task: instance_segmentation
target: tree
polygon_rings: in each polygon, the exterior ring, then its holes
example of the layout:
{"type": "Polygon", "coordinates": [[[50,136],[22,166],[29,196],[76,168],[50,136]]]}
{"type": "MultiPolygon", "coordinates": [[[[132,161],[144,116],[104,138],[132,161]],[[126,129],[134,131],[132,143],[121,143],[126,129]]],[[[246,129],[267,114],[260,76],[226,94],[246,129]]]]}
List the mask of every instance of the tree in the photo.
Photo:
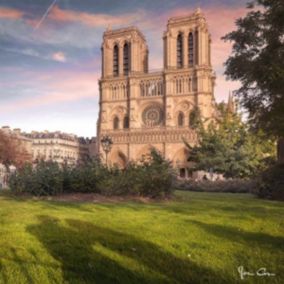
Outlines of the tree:
{"type": "Polygon", "coordinates": [[[8,169],[9,165],[13,164],[17,167],[21,167],[25,163],[31,161],[31,157],[30,155],[22,144],[20,140],[16,137],[9,135],[0,130],[0,163],[4,164],[8,169]]]}
{"type": "Polygon", "coordinates": [[[241,18],[236,21],[237,29],[228,34],[223,37],[224,40],[233,42],[233,47],[232,54],[225,63],[226,69],[225,73],[229,79],[241,81],[242,86],[237,92],[242,106],[248,111],[249,117],[249,122],[256,128],[261,128],[268,134],[272,134],[277,138],[284,137],[284,0],[255,0],[247,4],[249,11],[245,17],[241,18]]]}
{"type": "Polygon", "coordinates": [[[262,169],[272,160],[275,155],[274,151],[275,147],[273,140],[263,139],[264,135],[260,130],[256,133],[249,132],[247,125],[242,122],[239,115],[226,111],[222,103],[218,108],[221,110],[218,124],[211,123],[207,129],[200,127],[198,131],[199,142],[197,146],[191,147],[187,142],[186,144],[190,152],[189,160],[196,163],[195,164],[194,170],[204,170],[208,171],[212,168],[214,172],[222,173],[227,177],[238,177],[242,178],[252,176],[262,169]]]}

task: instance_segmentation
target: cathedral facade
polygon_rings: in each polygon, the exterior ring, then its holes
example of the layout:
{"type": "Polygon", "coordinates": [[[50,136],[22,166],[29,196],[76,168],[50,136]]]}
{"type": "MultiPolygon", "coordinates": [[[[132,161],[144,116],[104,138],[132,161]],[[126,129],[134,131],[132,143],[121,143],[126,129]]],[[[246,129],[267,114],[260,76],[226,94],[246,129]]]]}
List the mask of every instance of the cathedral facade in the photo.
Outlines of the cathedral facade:
{"type": "MultiPolygon", "coordinates": [[[[120,167],[125,167],[128,161],[137,161],[149,153],[153,146],[157,149],[179,169],[182,176],[187,176],[190,165],[187,160],[189,154],[183,141],[185,140],[192,145],[196,144],[197,136],[192,124],[194,112],[198,109],[203,120],[208,122],[216,116],[216,109],[213,91],[215,78],[211,64],[211,53],[210,49],[211,41],[206,20],[198,9],[194,14],[186,17],[180,17],[170,18],[163,36],[164,49],[163,54],[164,68],[158,72],[148,70],[148,47],[144,35],[135,27],[106,31],[103,36],[102,53],[102,75],[99,82],[100,92],[98,127],[98,143],[104,135],[110,136],[113,142],[113,146],[108,156],[110,164],[116,164],[120,167]]],[[[102,147],[98,145],[100,154],[105,157],[102,147]]]]}

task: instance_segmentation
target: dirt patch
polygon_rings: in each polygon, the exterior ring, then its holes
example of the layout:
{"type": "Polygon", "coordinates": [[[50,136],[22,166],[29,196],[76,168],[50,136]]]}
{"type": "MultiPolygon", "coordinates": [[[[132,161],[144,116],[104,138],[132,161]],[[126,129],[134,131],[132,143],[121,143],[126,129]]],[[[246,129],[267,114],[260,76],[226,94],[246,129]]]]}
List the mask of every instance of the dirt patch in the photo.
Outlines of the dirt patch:
{"type": "Polygon", "coordinates": [[[71,194],[64,194],[56,196],[50,197],[49,196],[49,200],[61,201],[72,202],[92,202],[96,203],[113,202],[120,202],[132,200],[135,201],[139,201],[144,203],[148,203],[152,200],[149,198],[142,197],[126,196],[112,196],[110,197],[92,193],[73,193],[71,194]]]}
{"type": "Polygon", "coordinates": [[[166,202],[172,199],[171,197],[160,199],[162,198],[155,198],[136,196],[104,196],[99,194],[91,193],[69,193],[67,194],[62,194],[54,196],[39,196],[39,197],[24,195],[20,196],[25,199],[30,198],[34,200],[60,201],[61,202],[78,202],[101,203],[109,203],[130,202],[128,201],[143,203],[147,204],[148,203],[162,202],[166,202]]]}
{"type": "Polygon", "coordinates": [[[177,196],[170,196],[163,198],[154,198],[139,196],[130,195],[122,196],[105,196],[100,194],[94,193],[66,193],[53,196],[35,196],[28,193],[14,193],[10,191],[0,191],[0,196],[8,198],[14,198],[20,201],[23,200],[40,200],[51,201],[68,202],[81,203],[79,202],[94,203],[112,203],[127,202],[150,203],[155,203],[168,202],[173,200],[177,200],[177,196]]]}

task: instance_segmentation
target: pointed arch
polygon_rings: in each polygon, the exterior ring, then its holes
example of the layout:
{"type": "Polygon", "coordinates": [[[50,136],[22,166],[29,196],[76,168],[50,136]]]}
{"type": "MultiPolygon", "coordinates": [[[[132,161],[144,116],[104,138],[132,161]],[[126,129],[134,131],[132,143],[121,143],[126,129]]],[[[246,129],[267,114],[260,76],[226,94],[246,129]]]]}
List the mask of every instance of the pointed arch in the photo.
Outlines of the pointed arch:
{"type": "Polygon", "coordinates": [[[130,70],[130,55],[129,57],[130,52],[129,43],[125,43],[123,47],[123,73],[124,75],[128,75],[128,74],[130,70]]]}
{"type": "Polygon", "coordinates": [[[197,65],[199,64],[198,60],[199,62],[198,56],[199,58],[198,54],[199,44],[198,46],[199,37],[199,33],[197,29],[195,32],[195,39],[194,50],[195,64],[197,65]]]}
{"type": "Polygon", "coordinates": [[[193,36],[192,32],[190,32],[188,38],[188,57],[189,63],[188,61],[189,66],[192,66],[194,63],[194,45],[193,36]]]}
{"type": "Polygon", "coordinates": [[[186,148],[182,147],[175,153],[172,160],[173,164],[174,167],[178,169],[179,175],[182,178],[184,178],[188,176],[188,168],[190,167],[190,163],[188,161],[190,152],[186,148]]]}
{"type": "Polygon", "coordinates": [[[113,74],[114,76],[118,76],[119,72],[119,49],[117,44],[115,44],[113,50],[113,74]]]}
{"type": "Polygon", "coordinates": [[[125,154],[119,149],[114,149],[114,151],[112,151],[112,153],[110,157],[110,160],[112,165],[117,167],[121,169],[124,169],[126,167],[127,163],[127,158],[125,154]]]}
{"type": "Polygon", "coordinates": [[[123,120],[123,127],[124,129],[128,129],[129,127],[129,117],[127,116],[125,116],[123,120]]]}
{"type": "Polygon", "coordinates": [[[179,33],[177,37],[177,68],[182,68],[183,64],[183,38],[181,33],[179,33]]]}
{"type": "Polygon", "coordinates": [[[141,147],[137,154],[136,159],[138,162],[144,160],[144,161],[150,159],[150,157],[152,149],[156,149],[157,150],[155,147],[150,144],[146,145],[143,145],[145,146],[141,147]]]}
{"type": "Polygon", "coordinates": [[[177,121],[178,126],[180,127],[184,126],[184,117],[185,119],[184,113],[180,111],[178,114],[177,121]]]}
{"type": "Polygon", "coordinates": [[[119,119],[116,115],[113,120],[113,129],[115,130],[119,129],[119,119]]]}

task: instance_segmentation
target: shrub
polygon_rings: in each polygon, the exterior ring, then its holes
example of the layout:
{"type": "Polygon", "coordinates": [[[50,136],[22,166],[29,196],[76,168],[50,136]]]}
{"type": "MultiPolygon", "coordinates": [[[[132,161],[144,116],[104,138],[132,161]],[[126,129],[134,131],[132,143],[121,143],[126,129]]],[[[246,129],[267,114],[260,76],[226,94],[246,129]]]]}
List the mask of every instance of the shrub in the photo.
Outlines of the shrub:
{"type": "Polygon", "coordinates": [[[137,169],[136,165],[132,164],[131,164],[125,169],[120,169],[116,167],[111,168],[108,172],[107,175],[102,178],[98,181],[98,185],[99,191],[101,194],[109,196],[114,195],[134,195],[138,193],[137,188],[137,169]]]}
{"type": "Polygon", "coordinates": [[[172,186],[174,178],[174,173],[170,162],[166,160],[154,149],[151,151],[150,160],[142,161],[142,164],[139,169],[137,179],[137,185],[139,194],[143,196],[158,197],[162,197],[170,195],[172,191],[172,186]]]}
{"type": "Polygon", "coordinates": [[[167,196],[172,193],[173,172],[169,161],[165,160],[155,149],[153,149],[150,156],[146,157],[139,163],[129,163],[127,167],[123,170],[113,167],[109,172],[106,178],[102,179],[97,183],[101,194],[108,195],[133,195],[148,196],[154,198],[167,196]]]}
{"type": "Polygon", "coordinates": [[[33,178],[33,170],[31,165],[30,164],[26,164],[20,171],[17,171],[12,174],[11,175],[9,179],[9,186],[13,192],[17,193],[28,192],[32,192],[33,190],[33,183],[34,185],[33,178]]]}
{"type": "Polygon", "coordinates": [[[61,193],[63,190],[63,182],[62,172],[59,167],[57,163],[53,162],[44,162],[42,161],[33,169],[31,165],[25,165],[23,168],[12,175],[9,180],[9,185],[12,191],[18,193],[23,192],[30,193],[33,195],[53,195],[61,193]]]}
{"type": "Polygon", "coordinates": [[[79,192],[86,193],[90,192],[99,193],[98,185],[98,181],[104,178],[107,174],[107,169],[97,160],[92,160],[94,161],[89,161],[84,164],[75,166],[77,167],[72,166],[64,165],[62,169],[63,179],[63,191],[68,193],[75,192],[79,192]]]}
{"type": "Polygon", "coordinates": [[[276,164],[272,166],[262,173],[259,178],[257,182],[257,195],[261,198],[275,199],[280,200],[284,200],[284,163],[280,164],[276,164]]]}
{"type": "Polygon", "coordinates": [[[101,164],[99,160],[90,161],[82,165],[74,166],[63,165],[62,167],[53,162],[44,162],[42,161],[33,168],[31,165],[25,167],[13,175],[10,180],[10,186],[11,190],[18,193],[25,192],[34,195],[54,195],[62,193],[86,192],[99,193],[105,195],[136,195],[153,197],[161,197],[169,195],[172,190],[173,174],[170,162],[166,161],[159,153],[153,150],[149,158],[137,163],[129,163],[125,169],[120,169],[116,167],[108,168],[101,164]]]}
{"type": "Polygon", "coordinates": [[[193,191],[210,192],[221,192],[240,193],[244,193],[253,192],[253,191],[255,187],[255,181],[251,180],[241,179],[227,179],[229,180],[212,181],[208,180],[194,181],[181,181],[177,182],[176,187],[177,188],[183,190],[193,191]]]}

